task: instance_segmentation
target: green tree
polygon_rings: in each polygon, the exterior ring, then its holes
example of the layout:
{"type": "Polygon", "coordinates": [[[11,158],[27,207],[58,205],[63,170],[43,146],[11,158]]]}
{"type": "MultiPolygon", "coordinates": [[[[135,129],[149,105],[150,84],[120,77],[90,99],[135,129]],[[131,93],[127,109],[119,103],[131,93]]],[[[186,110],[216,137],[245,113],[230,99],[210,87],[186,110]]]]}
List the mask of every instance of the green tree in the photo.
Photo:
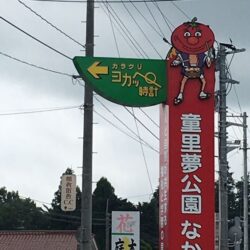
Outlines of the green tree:
{"type": "Polygon", "coordinates": [[[105,230],[106,210],[110,216],[111,212],[112,211],[132,211],[136,210],[136,208],[132,203],[127,201],[127,199],[123,199],[119,198],[115,195],[115,190],[112,186],[111,184],[106,178],[102,177],[97,183],[96,188],[93,193],[93,232],[95,236],[98,246],[101,249],[105,249],[105,230]]]}
{"type": "Polygon", "coordinates": [[[149,244],[143,240],[141,240],[140,245],[140,249],[143,250],[153,250],[153,248],[149,245],[151,244],[149,244]]]}
{"type": "Polygon", "coordinates": [[[46,213],[31,200],[28,198],[24,199],[20,198],[18,192],[8,192],[4,186],[0,190],[0,230],[5,230],[24,229],[29,230],[42,229],[46,229],[48,226],[48,219],[46,213]]]}
{"type": "Polygon", "coordinates": [[[159,189],[157,189],[154,193],[152,198],[149,203],[145,202],[141,203],[138,204],[138,209],[140,212],[141,217],[140,221],[141,221],[140,225],[140,229],[141,239],[150,245],[154,250],[159,249],[158,245],[159,229],[159,189]]]}
{"type": "Polygon", "coordinates": [[[233,174],[232,172],[228,172],[227,179],[227,183],[228,201],[228,217],[229,219],[233,219],[236,216],[238,216],[236,212],[237,202],[238,202],[236,198],[236,186],[235,182],[233,178],[233,174]]]}

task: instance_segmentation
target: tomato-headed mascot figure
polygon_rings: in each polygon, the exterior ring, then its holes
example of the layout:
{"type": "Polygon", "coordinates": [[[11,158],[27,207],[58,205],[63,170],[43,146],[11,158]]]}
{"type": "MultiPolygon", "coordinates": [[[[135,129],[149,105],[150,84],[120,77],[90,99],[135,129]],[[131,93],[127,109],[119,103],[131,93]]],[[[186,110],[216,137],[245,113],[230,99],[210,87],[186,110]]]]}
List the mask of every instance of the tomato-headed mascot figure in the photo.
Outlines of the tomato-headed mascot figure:
{"type": "Polygon", "coordinates": [[[184,98],[184,91],[186,83],[189,79],[199,79],[201,83],[200,91],[198,94],[198,98],[202,100],[209,98],[210,94],[206,92],[206,85],[207,83],[204,74],[204,67],[210,67],[213,59],[214,59],[214,50],[213,46],[215,39],[214,35],[211,29],[206,25],[197,22],[197,18],[193,18],[190,22],[187,22],[177,27],[173,32],[171,38],[171,42],[173,47],[170,52],[172,58],[174,54],[174,60],[172,60],[171,65],[172,67],[181,66],[182,68],[181,74],[182,72],[183,77],[180,83],[180,87],[179,91],[177,95],[174,99],[174,104],[177,105],[183,102],[184,98]]]}

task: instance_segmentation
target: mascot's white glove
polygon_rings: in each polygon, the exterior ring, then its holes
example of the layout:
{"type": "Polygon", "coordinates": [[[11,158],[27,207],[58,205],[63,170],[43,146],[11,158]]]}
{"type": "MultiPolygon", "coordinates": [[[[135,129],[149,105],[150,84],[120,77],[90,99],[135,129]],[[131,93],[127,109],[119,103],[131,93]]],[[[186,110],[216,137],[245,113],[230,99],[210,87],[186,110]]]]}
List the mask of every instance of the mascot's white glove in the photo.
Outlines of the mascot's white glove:
{"type": "Polygon", "coordinates": [[[180,60],[175,60],[172,62],[172,66],[177,66],[182,63],[181,62],[180,60]]]}

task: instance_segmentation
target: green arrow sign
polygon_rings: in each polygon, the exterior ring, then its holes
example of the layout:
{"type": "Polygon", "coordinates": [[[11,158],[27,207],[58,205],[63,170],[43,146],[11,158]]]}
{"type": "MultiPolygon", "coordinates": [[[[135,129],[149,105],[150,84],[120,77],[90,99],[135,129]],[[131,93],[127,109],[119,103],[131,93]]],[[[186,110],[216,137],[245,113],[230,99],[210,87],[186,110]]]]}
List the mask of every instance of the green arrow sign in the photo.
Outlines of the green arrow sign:
{"type": "Polygon", "coordinates": [[[166,61],[162,60],[133,59],[123,58],[110,58],[88,57],[75,57],[73,61],[76,68],[81,77],[85,80],[86,83],[91,85],[94,91],[109,100],[118,104],[135,107],[142,107],[155,105],[166,101],[167,91],[166,61]]]}

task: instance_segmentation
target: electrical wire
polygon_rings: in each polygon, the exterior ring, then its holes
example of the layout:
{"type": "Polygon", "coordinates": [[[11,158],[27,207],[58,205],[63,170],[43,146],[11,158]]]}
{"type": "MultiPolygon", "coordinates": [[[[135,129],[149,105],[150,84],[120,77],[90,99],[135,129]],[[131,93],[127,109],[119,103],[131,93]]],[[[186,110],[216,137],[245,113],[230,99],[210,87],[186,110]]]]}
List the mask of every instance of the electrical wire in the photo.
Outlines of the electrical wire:
{"type": "MultiPolygon", "coordinates": [[[[114,29],[114,25],[111,18],[111,14],[107,3],[106,3],[108,13],[108,17],[110,22],[112,32],[114,39],[117,52],[118,56],[119,57],[120,57],[120,53],[117,40],[116,37],[114,29]]],[[[107,2],[107,0],[105,1],[107,2]]]]}
{"type": "Polygon", "coordinates": [[[152,24],[145,16],[135,4],[135,3],[130,0],[130,2],[140,15],[144,20],[156,33],[157,34],[162,38],[164,36],[159,25],[158,24],[152,13],[152,12],[148,6],[148,5],[145,1],[145,4],[149,12],[157,26],[160,31],[160,33],[152,24]]]}
{"type": "Polygon", "coordinates": [[[20,31],[34,40],[48,48],[53,51],[72,61],[72,58],[61,52],[56,49],[55,49],[49,45],[43,42],[37,38],[20,28],[11,22],[1,16],[0,15],[0,19],[2,19],[2,20],[16,29],[20,31]]]}
{"type": "Polygon", "coordinates": [[[128,200],[132,198],[145,197],[146,196],[150,197],[154,194],[153,193],[149,193],[147,194],[135,195],[126,197],[125,199],[129,199],[128,200]]]}
{"type": "Polygon", "coordinates": [[[32,201],[40,203],[44,205],[44,204],[49,205],[51,205],[51,203],[37,200],[30,198],[28,198],[20,195],[18,196],[22,199],[28,199],[32,201]]]}
{"type": "Polygon", "coordinates": [[[238,105],[239,108],[241,113],[243,113],[242,110],[239,99],[235,86],[233,86],[233,87],[236,97],[238,105]]]}
{"type": "MultiPolygon", "coordinates": [[[[243,128],[242,130],[243,126],[243,120],[240,119],[240,117],[233,117],[236,124],[237,123],[242,125],[242,127],[240,126],[236,126],[238,129],[239,133],[242,139],[243,137],[243,128]]],[[[242,114],[241,117],[242,118],[243,118],[242,114]]],[[[237,139],[239,139],[238,137],[237,139]]]]}
{"type": "MultiPolygon", "coordinates": [[[[69,0],[33,0],[31,1],[46,2],[58,2],[63,3],[61,2],[68,3],[87,3],[87,0],[71,0],[73,1],[69,0]]],[[[146,1],[147,2],[164,2],[177,1],[181,1],[179,0],[131,0],[134,2],[138,3],[142,3],[146,1]]],[[[109,0],[108,3],[121,3],[120,1],[114,0],[109,0]]],[[[95,3],[100,3],[103,1],[97,0],[95,0],[95,3]]],[[[128,2],[130,1],[126,1],[124,2],[128,2]]]]}
{"type": "Polygon", "coordinates": [[[74,105],[76,106],[61,107],[45,109],[37,110],[28,111],[16,112],[0,113],[0,116],[5,116],[22,115],[32,114],[48,112],[58,111],[67,110],[78,109],[83,105],[74,105]]]}
{"type": "Polygon", "coordinates": [[[94,95],[95,100],[99,102],[107,111],[113,115],[116,120],[117,120],[127,129],[141,141],[146,145],[150,147],[152,146],[144,140],[139,137],[138,138],[138,134],[134,132],[131,128],[129,128],[125,122],[124,122],[117,116],[103,103],[95,96],[94,95]]]}
{"type": "Polygon", "coordinates": [[[172,28],[170,26],[171,24],[173,28],[174,26],[172,23],[163,13],[156,0],[153,0],[153,2],[156,7],[160,13],[162,17],[169,29],[172,34],[172,28]]]}
{"type": "Polygon", "coordinates": [[[28,62],[17,58],[5,53],[0,51],[0,54],[8,58],[24,64],[35,68],[50,72],[57,74],[66,76],[70,77],[74,77],[75,76],[67,73],[65,73],[58,71],[57,71],[50,69],[40,66],[28,62]]]}
{"type": "Polygon", "coordinates": [[[191,20],[191,18],[180,8],[177,4],[172,1],[171,0],[171,4],[175,6],[190,22],[191,20]]]}
{"type": "Polygon", "coordinates": [[[117,19],[121,25],[122,25],[124,33],[125,34],[130,36],[130,40],[135,48],[137,48],[137,50],[141,52],[140,53],[144,58],[146,58],[144,57],[149,58],[149,57],[145,51],[137,41],[134,37],[130,31],[126,26],[114,9],[110,4],[108,4],[110,9],[112,12],[112,16],[115,16],[116,17],[116,21],[117,19]]]}
{"type": "Polygon", "coordinates": [[[228,114],[235,115],[233,114],[240,115],[241,115],[241,113],[236,111],[229,107],[227,108],[233,112],[228,114]]]}
{"type": "Polygon", "coordinates": [[[230,67],[235,55],[235,54],[234,52],[231,58],[229,63],[228,64],[227,66],[226,64],[226,71],[227,69],[226,74],[231,72],[229,72],[230,67]]]}
{"type": "Polygon", "coordinates": [[[125,1],[121,0],[123,4],[123,5],[127,12],[130,16],[134,22],[145,38],[146,40],[151,46],[158,56],[162,59],[163,59],[161,55],[153,44],[145,33],[144,31],[133,15],[124,3],[124,2],[125,1]]]}
{"type": "Polygon", "coordinates": [[[152,12],[150,8],[149,9],[149,4],[145,1],[144,0],[145,6],[146,4],[147,9],[155,23],[159,30],[163,38],[164,37],[165,37],[164,33],[157,21],[152,12]]]}
{"type": "MultiPolygon", "coordinates": [[[[239,140],[240,140],[235,130],[235,126],[231,126],[230,128],[232,129],[236,139],[239,140]]],[[[235,117],[234,118],[234,122],[237,123],[235,117]]],[[[237,125],[237,127],[239,131],[239,127],[237,125]]],[[[233,117],[232,116],[232,118],[233,118],[233,117]]]]}
{"type": "Polygon", "coordinates": [[[145,112],[145,110],[144,112],[142,108],[139,108],[139,109],[151,122],[159,128],[159,125],[145,112]]]}
{"type": "MultiPolygon", "coordinates": [[[[125,131],[121,129],[113,123],[98,112],[95,109],[94,112],[104,120],[110,124],[121,132],[137,142],[141,143],[141,141],[136,138],[135,138],[129,134],[125,131]]],[[[147,144],[144,146],[146,146],[155,152],[159,154],[159,151],[154,148],[151,146],[147,144]]]]}
{"type": "Polygon", "coordinates": [[[82,44],[70,36],[60,29],[50,22],[35,11],[29,6],[25,4],[25,3],[20,0],[17,1],[21,4],[22,4],[22,5],[33,13],[44,21],[59,32],[77,44],[84,48],[85,48],[85,45],[82,44]]]}
{"type": "Polygon", "coordinates": [[[147,125],[145,125],[133,114],[134,113],[130,111],[127,107],[123,106],[127,111],[127,112],[131,113],[129,114],[133,116],[132,117],[138,121],[150,134],[158,140],[159,140],[159,137],[158,137],[150,130],[145,126],[147,125]]]}
{"type": "Polygon", "coordinates": [[[110,14],[115,21],[116,22],[112,22],[114,26],[116,29],[127,43],[128,45],[135,54],[138,57],[142,56],[143,58],[144,56],[134,44],[133,40],[130,37],[123,35],[127,33],[126,32],[121,25],[114,15],[109,10],[109,14],[105,9],[105,8],[107,9],[106,3],[103,1],[101,6],[100,4],[100,6],[106,15],[109,17],[110,14]],[[104,6],[104,7],[102,6],[103,4],[104,6]]]}
{"type": "Polygon", "coordinates": [[[153,192],[153,188],[149,172],[148,165],[147,163],[145,154],[143,146],[141,140],[141,138],[138,126],[137,121],[135,117],[136,117],[134,111],[133,107],[132,110],[132,111],[135,123],[138,136],[139,139],[140,137],[140,145],[141,149],[144,162],[144,163],[146,170],[148,179],[150,186],[152,194],[153,192]]]}

